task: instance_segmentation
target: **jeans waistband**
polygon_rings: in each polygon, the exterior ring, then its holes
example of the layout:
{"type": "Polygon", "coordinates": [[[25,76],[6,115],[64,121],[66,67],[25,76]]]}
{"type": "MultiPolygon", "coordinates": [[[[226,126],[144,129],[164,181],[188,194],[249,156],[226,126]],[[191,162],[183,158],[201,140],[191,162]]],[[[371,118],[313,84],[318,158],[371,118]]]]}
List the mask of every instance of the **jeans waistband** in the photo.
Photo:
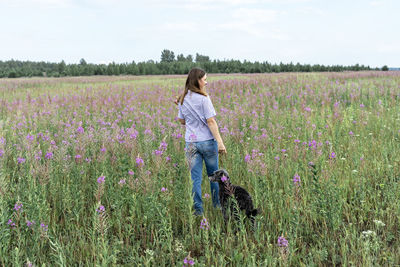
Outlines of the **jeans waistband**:
{"type": "Polygon", "coordinates": [[[186,141],[187,144],[194,143],[195,144],[199,144],[208,142],[215,141],[216,143],[216,139],[214,138],[212,139],[202,141],[192,142],[188,142],[186,141]]]}

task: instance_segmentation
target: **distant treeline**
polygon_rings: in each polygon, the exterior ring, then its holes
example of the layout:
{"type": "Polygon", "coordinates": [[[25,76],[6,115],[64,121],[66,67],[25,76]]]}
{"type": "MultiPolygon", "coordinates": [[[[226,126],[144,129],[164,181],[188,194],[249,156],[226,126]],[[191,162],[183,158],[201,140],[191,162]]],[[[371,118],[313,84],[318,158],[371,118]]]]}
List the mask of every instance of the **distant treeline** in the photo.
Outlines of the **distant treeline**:
{"type": "MultiPolygon", "coordinates": [[[[143,62],[120,63],[98,64],[87,63],[84,59],[80,60],[79,64],[66,64],[63,60],[59,63],[20,61],[16,60],[0,61],[0,78],[6,77],[10,78],[25,77],[41,77],[45,76],[50,77],[75,76],[108,75],[154,75],[177,74],[187,74],[191,68],[196,66],[202,68],[209,73],[260,73],[283,72],[323,72],[332,71],[336,72],[345,71],[351,71],[372,70],[369,66],[359,65],[349,66],[335,65],[331,66],[303,64],[298,63],[296,64],[291,63],[287,64],[282,63],[278,64],[272,64],[268,62],[256,62],[233,60],[212,60],[207,56],[196,54],[195,58],[191,55],[185,56],[182,54],[175,56],[174,52],[164,49],[161,54],[161,61],[157,62],[150,60],[143,62]]],[[[383,66],[382,70],[388,70],[387,66],[383,66]]]]}

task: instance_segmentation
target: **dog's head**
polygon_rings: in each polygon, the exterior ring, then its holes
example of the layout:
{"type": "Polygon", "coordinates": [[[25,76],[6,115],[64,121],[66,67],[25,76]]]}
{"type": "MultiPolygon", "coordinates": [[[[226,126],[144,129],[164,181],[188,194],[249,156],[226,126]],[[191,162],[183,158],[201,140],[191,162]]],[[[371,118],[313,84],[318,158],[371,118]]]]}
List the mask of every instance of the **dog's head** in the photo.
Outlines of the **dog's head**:
{"type": "Polygon", "coordinates": [[[223,182],[229,181],[229,176],[228,172],[224,169],[220,169],[215,171],[214,172],[210,177],[209,175],[209,180],[212,182],[223,182]]]}

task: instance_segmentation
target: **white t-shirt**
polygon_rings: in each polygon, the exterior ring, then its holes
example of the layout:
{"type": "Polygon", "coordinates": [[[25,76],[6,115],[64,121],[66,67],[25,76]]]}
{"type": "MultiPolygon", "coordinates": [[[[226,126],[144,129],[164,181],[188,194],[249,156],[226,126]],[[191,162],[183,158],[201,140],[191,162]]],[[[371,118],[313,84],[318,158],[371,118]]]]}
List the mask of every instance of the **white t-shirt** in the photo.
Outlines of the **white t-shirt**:
{"type": "Polygon", "coordinates": [[[197,142],[209,140],[214,138],[207,124],[207,119],[216,116],[216,113],[210,98],[194,92],[189,91],[185,97],[182,106],[179,102],[178,106],[179,110],[178,114],[178,118],[185,120],[186,131],[185,136],[185,142],[197,142]]]}

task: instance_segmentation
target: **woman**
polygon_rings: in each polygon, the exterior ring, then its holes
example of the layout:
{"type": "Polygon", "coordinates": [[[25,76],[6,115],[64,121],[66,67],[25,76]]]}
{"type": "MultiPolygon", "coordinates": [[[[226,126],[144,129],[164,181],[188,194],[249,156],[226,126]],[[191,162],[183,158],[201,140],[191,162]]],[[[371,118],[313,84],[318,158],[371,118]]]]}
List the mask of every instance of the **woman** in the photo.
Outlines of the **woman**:
{"type": "MultiPolygon", "coordinates": [[[[226,154],[226,149],[219,132],[218,126],[214,118],[216,114],[215,110],[211,101],[205,90],[207,76],[204,70],[197,68],[193,68],[189,73],[186,81],[184,93],[176,99],[176,103],[179,109],[178,116],[180,123],[186,127],[185,139],[186,143],[185,147],[186,155],[191,173],[191,178],[193,182],[193,186],[192,191],[194,202],[195,215],[202,215],[203,211],[201,186],[202,180],[203,159],[205,163],[208,176],[211,176],[218,168],[218,153],[226,154]]],[[[219,188],[217,182],[210,182],[213,207],[220,207],[218,195],[219,188]]]]}

